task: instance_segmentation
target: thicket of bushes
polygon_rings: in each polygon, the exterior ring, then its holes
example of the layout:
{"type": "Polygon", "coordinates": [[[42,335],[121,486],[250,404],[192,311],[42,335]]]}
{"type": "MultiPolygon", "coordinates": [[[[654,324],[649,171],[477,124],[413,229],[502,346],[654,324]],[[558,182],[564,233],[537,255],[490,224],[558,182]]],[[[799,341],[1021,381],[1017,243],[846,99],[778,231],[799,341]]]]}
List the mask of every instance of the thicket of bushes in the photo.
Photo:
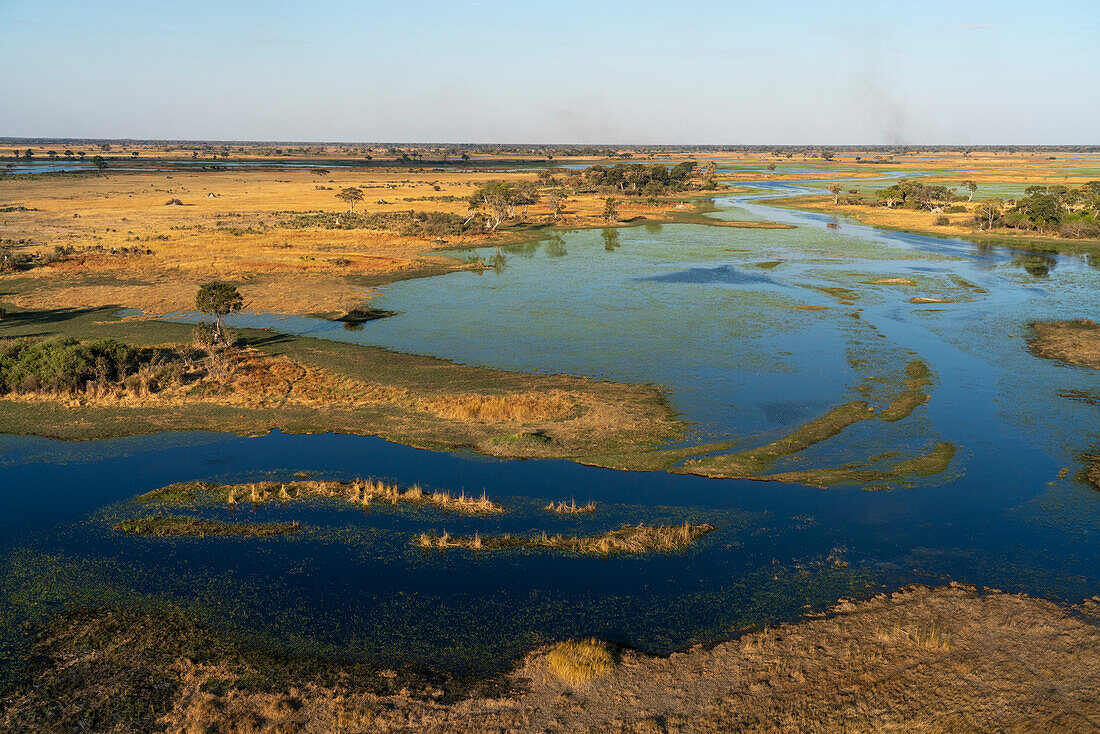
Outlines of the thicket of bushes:
{"type": "Polygon", "coordinates": [[[394,231],[404,235],[421,236],[453,236],[485,230],[484,218],[480,216],[466,217],[451,213],[438,211],[422,212],[407,211],[369,213],[331,212],[314,212],[299,214],[283,221],[282,226],[289,228],[319,227],[329,229],[365,229],[394,231]]]}
{"type": "Polygon", "coordinates": [[[21,339],[0,343],[0,394],[41,392],[74,393],[96,387],[122,386],[132,390],[154,391],[174,373],[167,357],[158,350],[142,350],[112,339],[82,342],[69,338],[49,340],[21,339]]]}

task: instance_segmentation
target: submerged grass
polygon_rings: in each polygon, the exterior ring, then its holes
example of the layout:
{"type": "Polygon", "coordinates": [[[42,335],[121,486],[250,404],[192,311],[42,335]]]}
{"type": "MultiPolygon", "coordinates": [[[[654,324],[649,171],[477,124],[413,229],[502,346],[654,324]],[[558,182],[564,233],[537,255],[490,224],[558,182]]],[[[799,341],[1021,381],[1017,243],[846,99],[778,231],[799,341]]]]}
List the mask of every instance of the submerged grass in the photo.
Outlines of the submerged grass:
{"type": "Polygon", "coordinates": [[[480,496],[455,495],[442,491],[429,491],[416,484],[404,488],[375,479],[367,478],[347,482],[333,481],[301,480],[286,482],[266,482],[239,484],[213,484],[201,482],[187,482],[170,485],[139,496],[136,501],[143,503],[182,506],[194,506],[213,503],[235,504],[245,502],[260,504],[275,501],[282,502],[317,498],[340,499],[367,507],[373,502],[428,506],[468,514],[504,513],[502,506],[488,499],[484,493],[480,496]]]}
{"type": "Polygon", "coordinates": [[[298,531],[301,527],[298,522],[284,523],[234,523],[198,518],[175,516],[148,516],[119,522],[113,527],[116,531],[132,535],[148,535],[160,537],[169,537],[190,536],[195,537],[222,536],[262,537],[266,536],[285,535],[298,531]]]}
{"type": "Polygon", "coordinates": [[[715,530],[714,526],[707,524],[690,524],[686,522],[682,525],[667,526],[626,525],[619,529],[594,536],[568,536],[543,534],[537,537],[506,535],[496,536],[450,536],[445,530],[442,535],[422,533],[413,540],[415,544],[426,549],[462,548],[474,551],[516,549],[520,548],[557,550],[580,554],[601,555],[630,554],[661,550],[675,550],[689,546],[697,540],[715,530]]]}
{"type": "MultiPolygon", "coordinates": [[[[780,477],[793,477],[787,481],[797,481],[818,485],[860,480],[851,468],[821,469],[766,475],[768,468],[780,458],[791,456],[835,436],[849,426],[861,421],[875,419],[890,422],[901,421],[929,399],[926,389],[932,382],[931,371],[921,360],[912,360],[906,365],[905,389],[879,409],[865,401],[851,401],[835,407],[791,433],[765,445],[735,453],[689,459],[676,471],[714,477],[774,479],[780,477]],[[832,479],[843,475],[845,479],[832,479]]],[[[882,479],[901,477],[903,473],[921,475],[929,468],[938,466],[947,467],[955,448],[949,444],[940,444],[931,454],[894,465],[892,470],[885,472],[862,471],[866,476],[882,474],[882,479]],[[951,447],[949,456],[943,447],[951,447]]]]}

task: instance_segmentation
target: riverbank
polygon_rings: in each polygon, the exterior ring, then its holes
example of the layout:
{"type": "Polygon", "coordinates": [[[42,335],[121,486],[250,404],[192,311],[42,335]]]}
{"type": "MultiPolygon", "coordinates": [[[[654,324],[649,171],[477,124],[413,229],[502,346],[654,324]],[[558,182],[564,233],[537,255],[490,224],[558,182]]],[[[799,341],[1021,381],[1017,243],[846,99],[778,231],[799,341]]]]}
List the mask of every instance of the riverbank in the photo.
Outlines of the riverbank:
{"type": "Polygon", "coordinates": [[[953,587],[912,587],[857,603],[842,601],[826,616],[745,634],[731,641],[658,658],[610,646],[611,656],[570,683],[561,677],[552,646],[532,651],[507,676],[480,682],[440,674],[371,668],[362,664],[281,656],[238,644],[169,610],[83,610],[57,616],[38,638],[22,682],[4,694],[2,726],[6,731],[53,732],[81,723],[102,731],[137,732],[165,726],[170,731],[347,732],[370,730],[397,732],[575,732],[880,731],[884,729],[935,731],[1010,730],[1022,726],[1070,732],[1091,731],[1100,712],[1100,682],[1094,673],[1100,662],[1100,607],[1095,599],[1070,607],[1026,596],[953,587]]]}

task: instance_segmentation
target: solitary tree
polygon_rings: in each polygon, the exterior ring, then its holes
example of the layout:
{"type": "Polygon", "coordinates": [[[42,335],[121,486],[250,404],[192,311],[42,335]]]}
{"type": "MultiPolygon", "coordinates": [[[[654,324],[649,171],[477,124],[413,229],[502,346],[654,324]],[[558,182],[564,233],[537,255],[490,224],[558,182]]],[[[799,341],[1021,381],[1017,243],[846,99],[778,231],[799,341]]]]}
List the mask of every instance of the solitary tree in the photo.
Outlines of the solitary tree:
{"type": "Polygon", "coordinates": [[[238,313],[243,306],[243,299],[235,285],[222,282],[212,282],[201,286],[196,297],[196,307],[199,312],[205,315],[213,315],[215,319],[215,332],[214,339],[216,343],[222,333],[222,317],[232,313],[238,313]]]}
{"type": "Polygon", "coordinates": [[[24,155],[25,158],[30,159],[34,156],[34,151],[29,148],[25,150],[24,155]]]}
{"type": "Polygon", "coordinates": [[[771,162],[768,166],[768,168],[769,172],[774,173],[776,169],[776,164],[772,163],[771,162]]]}
{"type": "Polygon", "coordinates": [[[564,196],[559,192],[549,192],[545,198],[545,203],[550,210],[554,219],[559,219],[564,207],[564,196]]]}
{"type": "Polygon", "coordinates": [[[970,192],[969,196],[968,201],[972,201],[974,193],[978,190],[978,185],[975,181],[971,180],[964,181],[964,185],[970,192]]]}
{"type": "Polygon", "coordinates": [[[618,222],[618,205],[616,199],[613,197],[607,197],[605,200],[605,205],[603,211],[603,218],[610,223],[618,222]]]}
{"type": "Polygon", "coordinates": [[[97,174],[102,174],[103,171],[108,168],[107,162],[101,155],[97,155],[92,158],[92,162],[95,166],[97,170],[97,174]]]}
{"type": "Polygon", "coordinates": [[[324,168],[316,168],[311,170],[312,174],[318,177],[325,177],[329,175],[330,171],[324,168]]]}
{"type": "Polygon", "coordinates": [[[139,152],[137,151],[132,151],[131,154],[132,157],[135,158],[139,157],[139,152]]]}
{"type": "Polygon", "coordinates": [[[834,204],[839,204],[839,194],[842,190],[841,184],[837,183],[833,183],[828,186],[828,190],[834,195],[834,204]]]}
{"type": "Polygon", "coordinates": [[[355,203],[364,199],[364,193],[357,187],[346,187],[336,194],[337,197],[349,205],[349,212],[353,212],[355,203]]]}
{"type": "Polygon", "coordinates": [[[79,151],[77,154],[81,160],[84,160],[86,153],[85,151],[79,151]]]}

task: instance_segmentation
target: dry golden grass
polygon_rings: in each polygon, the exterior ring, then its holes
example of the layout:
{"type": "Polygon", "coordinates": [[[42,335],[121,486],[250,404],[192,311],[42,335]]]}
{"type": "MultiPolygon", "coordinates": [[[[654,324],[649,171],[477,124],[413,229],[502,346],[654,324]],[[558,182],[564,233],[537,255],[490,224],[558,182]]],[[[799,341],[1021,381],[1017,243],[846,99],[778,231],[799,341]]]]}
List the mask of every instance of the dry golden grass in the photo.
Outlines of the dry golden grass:
{"type": "Polygon", "coordinates": [[[596,507],[596,503],[591,501],[583,505],[577,505],[573,498],[568,502],[563,501],[557,502],[550,502],[544,509],[550,512],[563,515],[576,514],[586,514],[595,511],[596,507]]]}
{"type": "Polygon", "coordinates": [[[463,492],[457,495],[442,491],[427,491],[418,484],[402,487],[371,478],[345,482],[308,480],[219,485],[188,483],[173,485],[142,495],[138,500],[145,502],[161,502],[169,504],[191,501],[197,494],[232,505],[242,501],[260,504],[278,501],[282,502],[314,498],[333,498],[368,507],[373,503],[406,504],[435,507],[465,514],[497,514],[505,511],[502,506],[488,499],[486,495],[468,496],[463,492]]]}
{"type": "Polygon", "coordinates": [[[614,668],[614,659],[606,644],[594,639],[567,641],[554,646],[546,655],[546,662],[549,669],[555,676],[572,685],[580,685],[611,673],[614,668]]]}
{"type": "Polygon", "coordinates": [[[426,549],[441,549],[460,548],[478,551],[522,548],[555,550],[581,554],[603,555],[643,553],[653,551],[670,551],[686,547],[716,529],[710,524],[690,524],[686,522],[682,525],[666,526],[627,525],[619,529],[594,536],[570,536],[542,534],[536,537],[506,535],[481,537],[478,533],[473,536],[451,536],[445,531],[440,535],[422,533],[413,540],[414,544],[426,549]]]}
{"type": "Polygon", "coordinates": [[[535,421],[558,420],[566,417],[575,410],[576,405],[564,393],[556,392],[548,394],[535,393],[504,395],[453,394],[418,402],[424,410],[439,417],[459,421],[535,421]]]}

